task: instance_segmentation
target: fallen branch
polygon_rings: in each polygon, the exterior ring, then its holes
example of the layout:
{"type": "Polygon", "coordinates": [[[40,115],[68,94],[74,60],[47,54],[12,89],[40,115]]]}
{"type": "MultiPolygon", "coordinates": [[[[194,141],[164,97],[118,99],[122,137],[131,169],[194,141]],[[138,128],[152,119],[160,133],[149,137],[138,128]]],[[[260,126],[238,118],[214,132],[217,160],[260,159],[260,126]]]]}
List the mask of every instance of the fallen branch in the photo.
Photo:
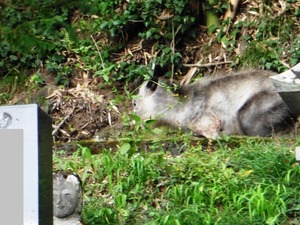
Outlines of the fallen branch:
{"type": "Polygon", "coordinates": [[[70,115],[73,113],[75,108],[72,108],[72,109],[66,117],[56,126],[55,125],[55,129],[52,131],[52,135],[54,136],[60,128],[65,122],[65,121],[69,119],[70,115]]]}
{"type": "Polygon", "coordinates": [[[240,0],[229,0],[228,3],[228,8],[224,16],[224,20],[230,19],[231,22],[226,26],[224,27],[223,32],[228,33],[229,30],[236,15],[237,10],[239,3],[240,0]]]}
{"type": "Polygon", "coordinates": [[[90,35],[90,36],[93,41],[98,53],[101,63],[102,69],[105,69],[104,62],[101,54],[100,51],[99,47],[96,41],[92,35],[90,35]]]}
{"type": "Polygon", "coordinates": [[[230,63],[232,63],[232,61],[217,62],[213,63],[202,64],[203,59],[202,59],[195,64],[182,64],[187,67],[191,67],[186,75],[185,75],[180,83],[180,87],[187,86],[185,85],[189,84],[193,76],[198,72],[199,68],[203,67],[207,67],[220,65],[230,63]]]}
{"type": "Polygon", "coordinates": [[[237,9],[239,4],[239,0],[230,0],[228,1],[229,5],[224,17],[225,20],[229,18],[233,20],[235,17],[237,9]]]}
{"type": "MultiPolygon", "coordinates": [[[[175,38],[180,29],[181,29],[182,25],[179,25],[179,26],[175,32],[174,27],[175,29],[174,24],[174,20],[172,20],[172,40],[170,44],[170,49],[172,50],[172,54],[175,55],[175,38]]],[[[171,81],[173,80],[174,74],[174,67],[175,69],[174,61],[171,66],[172,71],[171,72],[171,81]]]]}
{"type": "Polygon", "coordinates": [[[226,61],[222,62],[209,63],[203,64],[183,64],[183,66],[188,67],[197,67],[199,68],[208,67],[220,65],[233,63],[232,62],[234,61],[226,61]]]}
{"type": "Polygon", "coordinates": [[[180,83],[180,87],[183,87],[190,83],[192,77],[198,72],[199,68],[193,67],[190,69],[189,69],[188,73],[185,75],[180,83]]]}

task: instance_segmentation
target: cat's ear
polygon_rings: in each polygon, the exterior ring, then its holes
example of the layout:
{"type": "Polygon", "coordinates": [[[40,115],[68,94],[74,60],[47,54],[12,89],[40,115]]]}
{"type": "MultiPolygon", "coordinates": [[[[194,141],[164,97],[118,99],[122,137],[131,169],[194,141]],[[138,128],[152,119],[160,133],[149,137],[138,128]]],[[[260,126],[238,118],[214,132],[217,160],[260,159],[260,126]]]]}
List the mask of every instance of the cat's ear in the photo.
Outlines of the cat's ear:
{"type": "Polygon", "coordinates": [[[161,65],[157,64],[158,65],[153,65],[153,74],[151,80],[146,84],[146,88],[150,89],[151,92],[154,92],[156,89],[158,85],[159,81],[159,77],[163,77],[164,76],[166,72],[166,68],[162,67],[161,65]]]}
{"type": "Polygon", "coordinates": [[[151,92],[154,92],[156,89],[158,85],[158,77],[155,77],[151,78],[151,80],[147,82],[146,87],[146,88],[151,90],[151,92]]]}
{"type": "Polygon", "coordinates": [[[164,68],[160,65],[159,64],[155,65],[153,73],[153,77],[163,77],[167,71],[166,72],[166,68],[164,68]]]}

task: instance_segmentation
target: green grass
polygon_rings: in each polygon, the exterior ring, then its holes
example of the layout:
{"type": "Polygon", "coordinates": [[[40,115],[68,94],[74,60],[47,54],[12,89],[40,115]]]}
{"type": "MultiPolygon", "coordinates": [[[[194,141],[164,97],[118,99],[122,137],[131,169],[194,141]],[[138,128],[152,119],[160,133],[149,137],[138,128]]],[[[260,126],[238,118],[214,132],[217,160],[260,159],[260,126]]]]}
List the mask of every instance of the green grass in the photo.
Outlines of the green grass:
{"type": "Polygon", "coordinates": [[[88,148],[79,146],[77,151],[68,157],[64,150],[54,152],[54,169],[71,169],[78,173],[83,180],[84,188],[83,220],[87,225],[112,224],[162,224],[166,225],[201,224],[235,225],[252,224],[299,224],[300,210],[300,165],[295,162],[294,147],[298,144],[296,140],[267,139],[244,138],[238,141],[231,139],[214,142],[202,147],[200,140],[198,145],[189,143],[185,136],[186,151],[179,157],[173,157],[168,150],[164,150],[164,144],[157,143],[149,150],[145,151],[143,147],[135,146],[136,153],[129,152],[132,145],[124,144],[118,150],[104,149],[98,154],[92,155],[88,148]]]}

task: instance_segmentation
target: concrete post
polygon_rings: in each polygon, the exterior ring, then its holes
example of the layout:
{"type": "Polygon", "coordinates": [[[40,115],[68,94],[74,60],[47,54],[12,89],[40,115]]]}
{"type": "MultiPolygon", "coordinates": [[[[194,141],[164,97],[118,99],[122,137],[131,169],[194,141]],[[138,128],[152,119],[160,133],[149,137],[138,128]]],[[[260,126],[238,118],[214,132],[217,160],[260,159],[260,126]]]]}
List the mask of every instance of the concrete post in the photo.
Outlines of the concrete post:
{"type": "Polygon", "coordinates": [[[53,220],[52,209],[53,205],[52,190],[52,123],[51,118],[35,104],[26,105],[4,106],[0,107],[0,142],[1,150],[0,167],[2,183],[0,186],[0,199],[6,199],[5,206],[12,203],[15,207],[2,207],[1,212],[1,220],[3,224],[46,225],[53,225],[53,220]]]}

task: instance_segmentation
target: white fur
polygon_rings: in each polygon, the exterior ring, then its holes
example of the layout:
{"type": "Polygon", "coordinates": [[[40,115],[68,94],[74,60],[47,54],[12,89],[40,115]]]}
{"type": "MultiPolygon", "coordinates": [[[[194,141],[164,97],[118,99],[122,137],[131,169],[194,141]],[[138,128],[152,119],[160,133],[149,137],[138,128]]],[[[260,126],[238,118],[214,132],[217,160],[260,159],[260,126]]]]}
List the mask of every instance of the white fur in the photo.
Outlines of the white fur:
{"type": "MultiPolygon", "coordinates": [[[[174,127],[181,127],[185,129],[190,129],[196,133],[211,138],[216,138],[221,130],[228,134],[241,134],[250,133],[249,128],[252,124],[243,123],[240,117],[250,115],[249,123],[253,123],[257,115],[262,115],[267,118],[266,112],[273,107],[283,104],[283,109],[271,113],[270,126],[281,122],[281,116],[287,116],[287,109],[268,78],[271,74],[270,72],[255,70],[242,72],[237,75],[201,79],[185,87],[186,99],[176,97],[169,91],[163,88],[159,81],[157,88],[153,91],[146,86],[148,82],[144,82],[141,86],[138,94],[139,98],[134,101],[134,112],[143,119],[147,119],[151,118],[174,127]],[[243,131],[241,124],[244,127],[243,131]]],[[[267,122],[260,119],[253,126],[257,125],[258,129],[254,133],[260,134],[259,127],[268,128],[267,122]]]]}

